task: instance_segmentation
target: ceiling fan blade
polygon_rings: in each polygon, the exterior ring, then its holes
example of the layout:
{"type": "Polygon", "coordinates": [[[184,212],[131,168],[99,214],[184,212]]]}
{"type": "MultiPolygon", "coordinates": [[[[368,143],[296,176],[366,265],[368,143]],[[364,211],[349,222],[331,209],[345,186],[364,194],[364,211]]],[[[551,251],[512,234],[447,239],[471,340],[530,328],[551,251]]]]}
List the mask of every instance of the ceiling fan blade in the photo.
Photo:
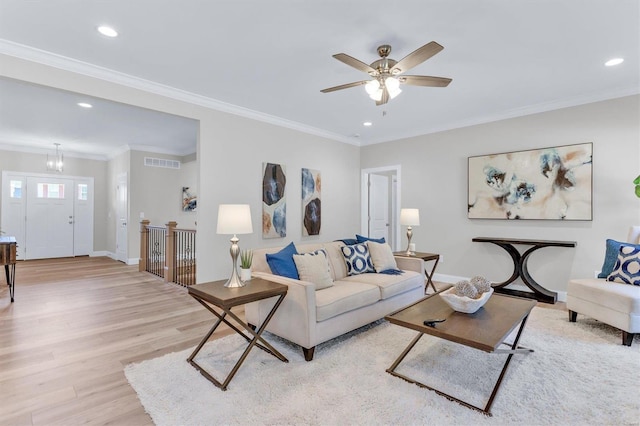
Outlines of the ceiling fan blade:
{"type": "Polygon", "coordinates": [[[452,79],[450,78],[427,76],[422,76],[404,75],[397,78],[402,82],[400,83],[417,86],[440,87],[444,87],[448,86],[452,79]]]}
{"type": "Polygon", "coordinates": [[[341,85],[328,88],[321,90],[322,93],[327,93],[339,90],[345,89],[362,85],[366,84],[369,81],[357,81],[359,82],[354,82],[341,85]]]}
{"type": "Polygon", "coordinates": [[[379,106],[385,104],[389,101],[389,95],[386,87],[383,88],[382,96],[380,101],[376,101],[376,105],[379,106]]]}
{"type": "Polygon", "coordinates": [[[392,74],[399,74],[405,72],[430,58],[441,51],[444,47],[434,41],[432,41],[417,49],[396,63],[390,70],[392,74]]]}
{"type": "Polygon", "coordinates": [[[376,73],[376,70],[367,64],[352,57],[346,54],[342,53],[337,54],[333,55],[334,58],[360,71],[367,73],[376,73]]]}

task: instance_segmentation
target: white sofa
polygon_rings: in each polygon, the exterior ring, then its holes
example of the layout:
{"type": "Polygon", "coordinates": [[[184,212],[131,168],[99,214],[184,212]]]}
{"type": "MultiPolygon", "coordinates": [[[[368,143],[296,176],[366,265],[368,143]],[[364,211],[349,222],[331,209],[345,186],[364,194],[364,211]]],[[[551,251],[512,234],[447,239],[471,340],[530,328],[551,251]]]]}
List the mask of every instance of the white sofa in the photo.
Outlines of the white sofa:
{"type": "MultiPolygon", "coordinates": [[[[640,332],[640,286],[611,282],[603,278],[588,278],[586,279],[573,279],[569,281],[567,292],[567,307],[569,311],[569,321],[575,322],[579,313],[618,328],[622,331],[622,345],[631,346],[635,334],[640,332]]],[[[640,226],[633,226],[626,241],[635,244],[640,244],[640,226]]]]}
{"type": "MultiPolygon", "coordinates": [[[[392,275],[373,273],[347,276],[347,267],[341,250],[342,242],[331,242],[299,245],[295,245],[299,253],[307,253],[322,249],[326,251],[329,262],[331,277],[334,281],[333,286],[316,291],[315,284],[272,274],[266,259],[266,254],[278,252],[282,247],[253,250],[252,275],[288,285],[288,293],[266,328],[270,332],[301,346],[306,360],[312,361],[316,345],[322,343],[379,319],[392,312],[424,297],[425,274],[423,260],[418,258],[396,257],[397,268],[406,271],[399,275],[392,275]]],[[[262,324],[277,299],[272,298],[245,305],[246,322],[255,326],[262,324]]]]}

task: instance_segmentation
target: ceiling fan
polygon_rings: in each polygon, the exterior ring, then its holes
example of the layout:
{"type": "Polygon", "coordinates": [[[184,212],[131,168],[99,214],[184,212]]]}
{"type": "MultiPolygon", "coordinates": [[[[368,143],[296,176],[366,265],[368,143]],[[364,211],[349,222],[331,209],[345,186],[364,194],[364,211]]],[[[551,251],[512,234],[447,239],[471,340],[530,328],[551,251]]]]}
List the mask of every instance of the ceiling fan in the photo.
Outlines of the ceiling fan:
{"type": "Polygon", "coordinates": [[[404,84],[417,86],[440,87],[447,87],[453,79],[441,77],[409,75],[401,75],[405,72],[425,61],[441,51],[443,47],[435,41],[431,41],[408,55],[399,61],[387,57],[391,51],[391,45],[382,45],[377,48],[380,58],[369,65],[341,52],[332,56],[338,60],[360,71],[367,72],[372,79],[349,83],[321,90],[322,94],[358,86],[365,85],[365,89],[371,98],[376,101],[376,105],[383,105],[395,97],[401,92],[400,85],[404,84]]]}

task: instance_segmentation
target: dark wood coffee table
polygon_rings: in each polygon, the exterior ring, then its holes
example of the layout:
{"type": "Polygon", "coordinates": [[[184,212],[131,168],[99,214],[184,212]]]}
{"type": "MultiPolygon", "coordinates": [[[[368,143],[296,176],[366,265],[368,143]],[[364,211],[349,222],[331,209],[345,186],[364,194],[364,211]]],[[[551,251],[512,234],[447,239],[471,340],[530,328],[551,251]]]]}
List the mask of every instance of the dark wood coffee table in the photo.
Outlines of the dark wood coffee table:
{"type": "Polygon", "coordinates": [[[536,302],[532,300],[496,294],[494,293],[484,306],[472,315],[453,311],[438,294],[431,295],[411,305],[384,317],[391,323],[418,331],[417,335],[404,350],[387,371],[388,373],[431,390],[453,401],[491,416],[490,410],[513,355],[517,353],[528,353],[534,350],[518,346],[518,342],[524,329],[528,317],[536,302]],[[424,334],[430,335],[490,353],[509,354],[487,403],[484,408],[480,408],[396,372],[395,370],[424,334]],[[511,343],[506,343],[504,339],[520,324],[516,339],[511,343]],[[426,319],[444,319],[444,322],[436,323],[433,327],[422,324],[426,319]],[[508,345],[511,349],[498,349],[502,345],[508,345]]]}
{"type": "Polygon", "coordinates": [[[234,288],[224,287],[226,280],[204,283],[189,287],[188,292],[192,297],[218,318],[212,327],[187,360],[194,367],[206,378],[222,390],[226,390],[228,385],[246,358],[251,349],[256,346],[284,362],[288,362],[287,358],[278,351],[261,336],[266,327],[286,295],[289,286],[258,278],[252,278],[244,287],[234,288]],[[195,357],[221,323],[224,323],[244,338],[249,344],[226,378],[223,382],[217,380],[195,361],[195,357]],[[255,330],[231,311],[232,307],[276,296],[278,296],[277,301],[262,324],[255,330]],[[245,330],[243,331],[226,319],[227,315],[245,330]],[[218,308],[223,312],[215,311],[214,306],[218,308]],[[244,331],[250,333],[248,337],[244,331]]]}

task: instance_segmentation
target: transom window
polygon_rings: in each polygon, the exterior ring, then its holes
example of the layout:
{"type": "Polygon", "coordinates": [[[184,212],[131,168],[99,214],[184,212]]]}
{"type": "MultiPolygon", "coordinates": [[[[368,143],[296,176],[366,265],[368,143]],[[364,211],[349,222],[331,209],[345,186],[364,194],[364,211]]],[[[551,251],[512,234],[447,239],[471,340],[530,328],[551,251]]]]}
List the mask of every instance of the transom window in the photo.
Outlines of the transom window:
{"type": "Polygon", "coordinates": [[[37,198],[58,199],[65,199],[64,189],[65,185],[57,183],[37,183],[37,198]]]}

